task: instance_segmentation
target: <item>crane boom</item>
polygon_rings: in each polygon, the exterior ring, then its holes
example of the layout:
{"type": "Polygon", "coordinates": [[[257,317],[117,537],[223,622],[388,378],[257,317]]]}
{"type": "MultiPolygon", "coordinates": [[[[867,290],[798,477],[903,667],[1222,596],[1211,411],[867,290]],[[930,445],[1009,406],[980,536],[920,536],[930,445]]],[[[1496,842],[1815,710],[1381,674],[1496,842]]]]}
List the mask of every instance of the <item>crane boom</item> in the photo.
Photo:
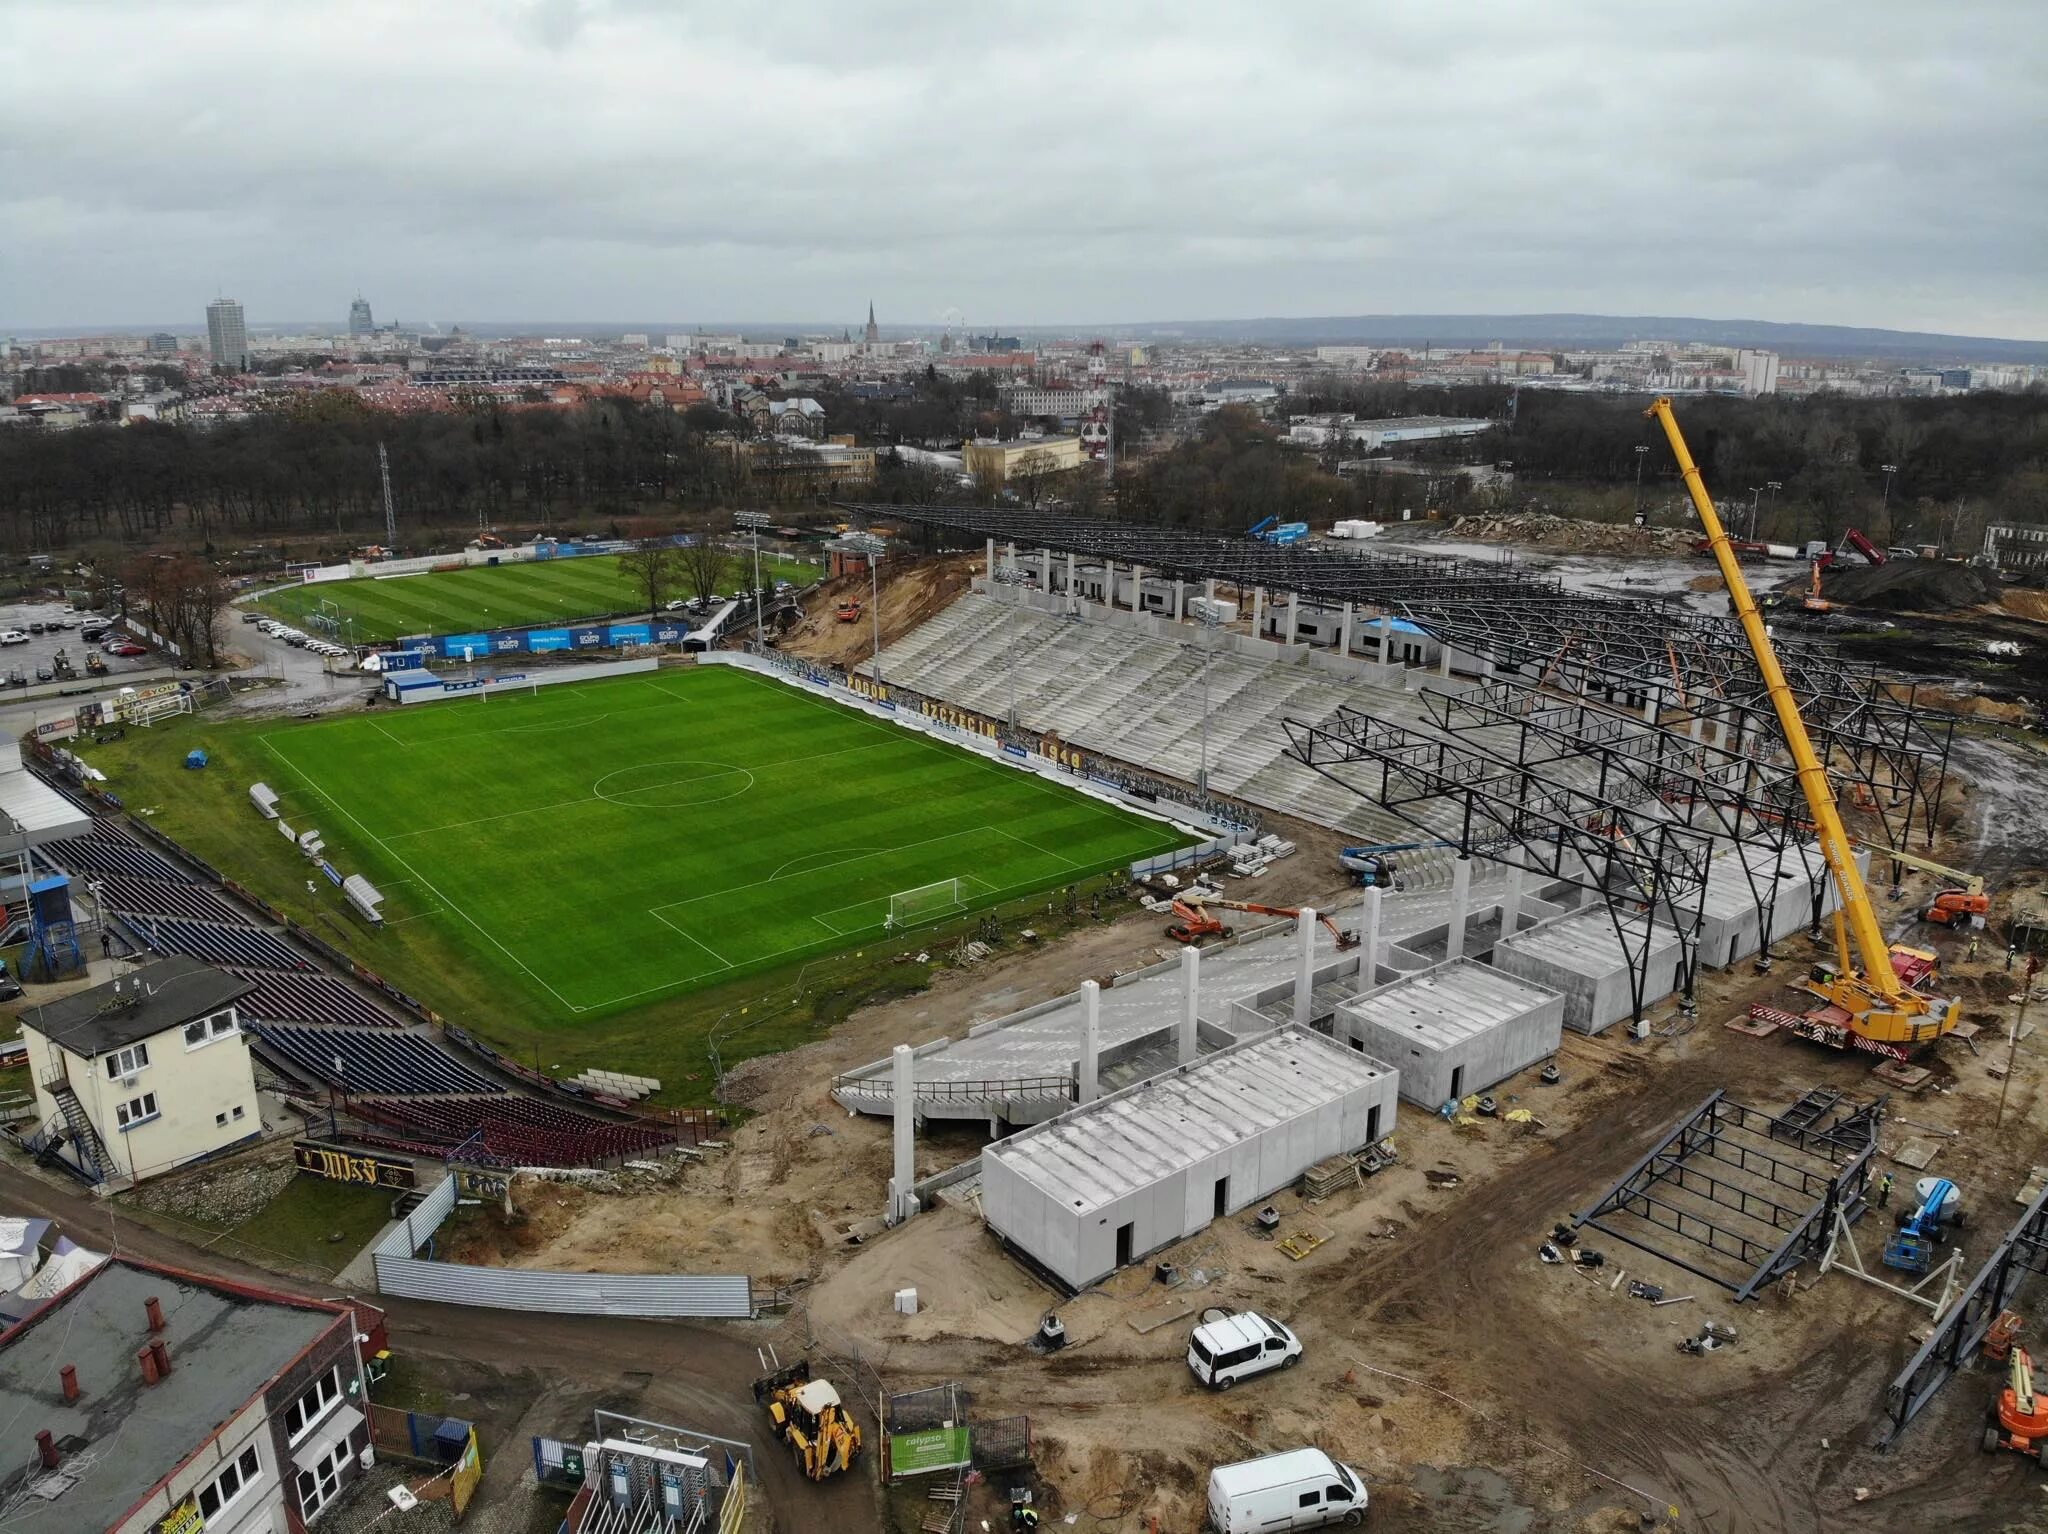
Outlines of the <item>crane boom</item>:
{"type": "Polygon", "coordinates": [[[1815,750],[1731,543],[1687,446],[1668,397],[1658,397],[1645,413],[1663,427],[1769,696],[1795,766],[1822,854],[1838,891],[1838,936],[1845,928],[1863,968],[1860,980],[1852,973],[1849,952],[1839,953],[1842,973],[1820,994],[1850,1015],[1852,1029],[1861,1036],[1891,1042],[1924,1042],[1953,1027],[1956,1004],[1939,1002],[1904,985],[1893,967],[1890,948],[1879,924],[1838,810],[1825,766],[1815,750]],[[1942,1009],[1938,1021],[1927,1017],[1938,1006],[1942,1009]]]}

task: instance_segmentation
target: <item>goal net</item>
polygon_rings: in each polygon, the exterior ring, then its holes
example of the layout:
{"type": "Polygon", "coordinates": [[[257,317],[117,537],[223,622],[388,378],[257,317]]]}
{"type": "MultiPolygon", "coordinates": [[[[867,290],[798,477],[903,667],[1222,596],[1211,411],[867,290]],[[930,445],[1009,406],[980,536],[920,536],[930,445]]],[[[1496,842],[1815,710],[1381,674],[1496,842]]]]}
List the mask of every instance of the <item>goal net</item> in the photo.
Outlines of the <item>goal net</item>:
{"type": "Polygon", "coordinates": [[[891,894],[886,925],[892,930],[925,922],[963,910],[966,904],[964,881],[957,877],[891,894]]]}

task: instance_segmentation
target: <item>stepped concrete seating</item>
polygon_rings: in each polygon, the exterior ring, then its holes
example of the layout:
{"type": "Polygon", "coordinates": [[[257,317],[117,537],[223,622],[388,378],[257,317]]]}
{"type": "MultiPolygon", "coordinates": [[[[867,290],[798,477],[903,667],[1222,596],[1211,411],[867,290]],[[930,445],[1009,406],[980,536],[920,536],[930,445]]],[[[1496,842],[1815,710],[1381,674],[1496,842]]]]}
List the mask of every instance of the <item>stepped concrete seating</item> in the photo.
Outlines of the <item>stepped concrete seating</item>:
{"type": "Polygon", "coordinates": [[[499,1092],[497,1084],[460,1064],[429,1039],[385,1029],[361,1030],[328,1027],[314,1028],[257,1022],[250,1025],[260,1040],[303,1071],[352,1094],[397,1095],[470,1094],[499,1092]],[[343,1062],[339,1071],[334,1064],[337,1057],[343,1062]]]}
{"type": "Polygon", "coordinates": [[[106,908],[126,913],[192,919],[228,925],[246,924],[248,915],[217,894],[196,884],[110,875],[101,880],[100,900],[106,908]]]}
{"type": "Polygon", "coordinates": [[[402,1021],[382,1012],[376,1005],[345,982],[324,974],[231,969],[231,973],[253,983],[257,988],[236,1003],[239,1014],[248,1019],[267,1022],[339,1024],[358,1027],[395,1028],[406,1026],[402,1021]]]}
{"type": "Polygon", "coordinates": [[[314,965],[272,934],[249,926],[232,926],[139,915],[126,917],[126,925],[148,946],[160,951],[184,954],[218,965],[281,971],[313,971],[314,965]]]}
{"type": "Polygon", "coordinates": [[[577,1166],[615,1160],[661,1150],[675,1143],[675,1133],[655,1124],[613,1122],[520,1097],[445,1098],[430,1105],[397,1100],[351,1105],[351,1111],[368,1121],[399,1129],[417,1142],[449,1148],[462,1147],[464,1161],[503,1165],[577,1166]]]}
{"type": "Polygon", "coordinates": [[[97,827],[92,835],[53,841],[37,850],[72,873],[90,873],[178,883],[192,881],[167,859],[152,851],[129,842],[103,827],[97,827]]]}

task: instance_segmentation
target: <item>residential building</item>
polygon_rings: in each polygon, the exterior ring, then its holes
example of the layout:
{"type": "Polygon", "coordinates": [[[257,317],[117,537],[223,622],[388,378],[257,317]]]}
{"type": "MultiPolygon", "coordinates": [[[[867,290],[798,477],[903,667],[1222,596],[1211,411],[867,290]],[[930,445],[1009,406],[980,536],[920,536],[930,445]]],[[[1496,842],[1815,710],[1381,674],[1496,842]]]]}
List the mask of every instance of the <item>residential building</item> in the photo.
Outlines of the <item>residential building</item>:
{"type": "Polygon", "coordinates": [[[92,1182],[137,1182],[171,1170],[261,1132],[261,1119],[248,1047],[234,1002],[254,989],[254,984],[184,956],[169,956],[111,982],[24,1011],[21,1020],[39,1122],[38,1148],[55,1151],[92,1182]]]}
{"type": "Polygon", "coordinates": [[[1778,390],[1780,356],[1774,352],[1742,349],[1736,353],[1736,366],[1742,377],[1743,392],[1752,395],[1775,394],[1778,390]]]}
{"type": "Polygon", "coordinates": [[[1109,402],[1109,389],[1105,383],[1086,387],[1048,388],[1026,383],[1000,385],[999,394],[1004,408],[1014,415],[1029,418],[1076,419],[1109,402]]]}
{"type": "Polygon", "coordinates": [[[2031,573],[2048,570],[2048,525],[1991,524],[1986,526],[1983,557],[1986,562],[2002,570],[2031,573]]]}
{"type": "Polygon", "coordinates": [[[825,434],[825,411],[816,399],[806,397],[771,402],[769,423],[774,435],[810,439],[822,439],[825,434]]]}
{"type": "Polygon", "coordinates": [[[348,332],[351,337],[362,337],[371,335],[376,330],[371,307],[368,301],[359,294],[351,303],[348,322],[348,332]]]}
{"type": "Polygon", "coordinates": [[[236,300],[220,298],[207,306],[207,318],[210,353],[215,368],[237,372],[245,371],[248,365],[249,350],[243,306],[236,300]]]}
{"type": "Polygon", "coordinates": [[[370,1456],[361,1329],[375,1338],[382,1330],[373,1308],[299,1298],[116,1257],[103,1261],[26,1319],[0,1335],[0,1409],[27,1447],[0,1469],[8,1526],[19,1534],[184,1534],[298,1534],[367,1468],[370,1456]]]}
{"type": "Polygon", "coordinates": [[[1372,367],[1382,349],[1377,347],[1345,345],[1317,346],[1315,353],[1317,362],[1339,367],[1353,369],[1368,369],[1372,367]]]}
{"type": "Polygon", "coordinates": [[[1084,461],[1079,437],[1055,437],[999,442],[968,442],[961,447],[964,471],[984,485],[1001,486],[1022,478],[1036,477],[1078,469],[1084,461]]]}
{"type": "Polygon", "coordinates": [[[175,355],[179,349],[177,337],[169,333],[156,333],[147,338],[146,350],[149,355],[175,355]]]}

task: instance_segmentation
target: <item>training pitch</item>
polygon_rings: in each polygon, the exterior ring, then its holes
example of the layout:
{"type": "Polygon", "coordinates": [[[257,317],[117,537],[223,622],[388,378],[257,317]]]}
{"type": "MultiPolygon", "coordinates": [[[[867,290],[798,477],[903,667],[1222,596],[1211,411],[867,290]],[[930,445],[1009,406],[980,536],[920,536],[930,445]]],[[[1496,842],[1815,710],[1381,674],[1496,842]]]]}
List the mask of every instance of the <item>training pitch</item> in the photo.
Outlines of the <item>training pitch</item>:
{"type": "MultiPolygon", "coordinates": [[[[483,566],[380,579],[372,575],[355,579],[281,588],[256,599],[257,608],[311,632],[322,617],[340,619],[339,636],[357,643],[379,643],[417,634],[456,634],[645,611],[646,590],[624,570],[618,556],[584,556],[483,566]]],[[[802,587],[820,578],[820,567],[764,556],[759,564],[765,584],[784,578],[802,587]]],[[[735,553],[721,576],[721,592],[752,583],[752,556],[735,553]]],[[[671,583],[670,597],[695,596],[680,573],[671,583]]]]}
{"type": "Polygon", "coordinates": [[[958,877],[964,901],[934,918],[1069,882],[1187,842],[1172,828],[785,685],[727,667],[703,667],[394,710],[268,730],[260,743],[288,821],[329,825],[370,864],[362,870],[390,896],[390,917],[441,925],[454,944],[556,1016],[602,1014],[882,936],[892,894],[958,877]]]}

